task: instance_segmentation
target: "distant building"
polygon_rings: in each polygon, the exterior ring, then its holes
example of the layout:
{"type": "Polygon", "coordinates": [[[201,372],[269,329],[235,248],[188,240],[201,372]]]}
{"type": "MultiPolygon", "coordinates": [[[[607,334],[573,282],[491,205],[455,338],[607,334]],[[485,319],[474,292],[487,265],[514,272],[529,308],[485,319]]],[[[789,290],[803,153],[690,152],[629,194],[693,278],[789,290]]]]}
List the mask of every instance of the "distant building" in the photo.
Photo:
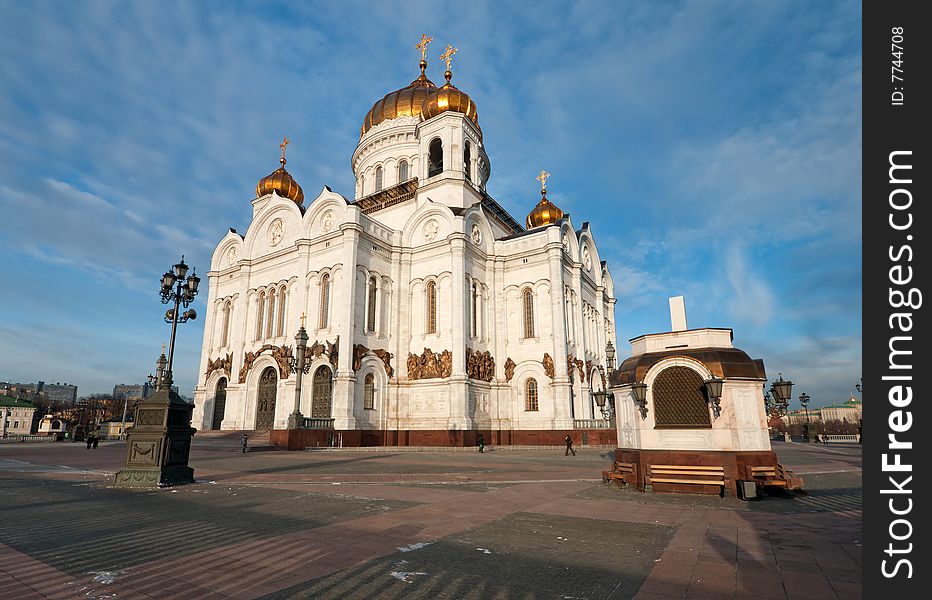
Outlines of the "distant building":
{"type": "Polygon", "coordinates": [[[6,395],[0,395],[0,437],[6,437],[20,435],[29,435],[32,431],[33,416],[37,407],[27,401],[22,400],[6,395]]]}
{"type": "Polygon", "coordinates": [[[133,398],[146,398],[151,393],[152,389],[148,383],[142,384],[118,384],[114,386],[112,394],[114,399],[133,398]]]}
{"type": "Polygon", "coordinates": [[[40,420],[37,433],[40,435],[62,435],[67,431],[68,423],[68,419],[59,414],[50,414],[45,416],[40,420]]]}
{"type": "MultiPolygon", "coordinates": [[[[851,423],[858,423],[862,417],[862,405],[860,401],[852,397],[845,403],[836,403],[826,406],[808,409],[808,422],[817,423],[831,421],[839,421],[851,423]]],[[[807,413],[804,409],[790,412],[782,418],[783,422],[788,425],[804,424],[807,420],[807,413]]]]}
{"type": "Polygon", "coordinates": [[[69,404],[73,404],[76,400],[77,396],[77,386],[66,383],[45,383],[40,381],[37,385],[37,391],[44,392],[48,400],[57,401],[69,404]]]}

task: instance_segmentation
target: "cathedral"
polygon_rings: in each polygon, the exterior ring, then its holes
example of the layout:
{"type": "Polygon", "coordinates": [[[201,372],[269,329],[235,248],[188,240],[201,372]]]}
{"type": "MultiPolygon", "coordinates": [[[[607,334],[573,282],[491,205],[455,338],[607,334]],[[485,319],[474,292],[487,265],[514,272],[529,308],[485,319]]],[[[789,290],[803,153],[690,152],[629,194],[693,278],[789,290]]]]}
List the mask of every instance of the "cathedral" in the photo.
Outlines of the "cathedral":
{"type": "Polygon", "coordinates": [[[540,172],[540,196],[530,198],[523,225],[486,192],[492,170],[474,99],[452,83],[451,61],[456,49],[448,46],[441,59],[447,63],[442,86],[427,77],[426,50],[430,37],[421,39],[420,75],[409,84],[378,99],[362,120],[359,142],[351,159],[356,184],[351,200],[325,186],[310,202],[286,166],[284,139],[279,168],[258,182],[251,220],[243,235],[232,228],[219,241],[211,258],[207,310],[192,426],[200,430],[272,430],[272,439],[284,430],[310,444],[316,432],[338,432],[346,445],[461,445],[482,431],[490,443],[558,443],[567,432],[590,430],[603,443],[615,443],[615,430],[601,414],[594,391],[605,391],[616,344],[613,282],[587,221],[579,225],[547,198],[547,172],[540,172]],[[296,369],[296,333],[307,333],[307,370],[296,369]]]}

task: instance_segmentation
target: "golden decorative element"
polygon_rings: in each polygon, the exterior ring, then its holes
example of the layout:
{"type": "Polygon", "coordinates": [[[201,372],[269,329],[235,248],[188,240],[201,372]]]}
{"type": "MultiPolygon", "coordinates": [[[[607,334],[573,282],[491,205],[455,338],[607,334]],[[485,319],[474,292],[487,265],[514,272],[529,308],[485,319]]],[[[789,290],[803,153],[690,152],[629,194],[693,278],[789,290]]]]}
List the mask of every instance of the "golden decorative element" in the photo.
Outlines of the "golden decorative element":
{"type": "Polygon", "coordinates": [[[477,352],[467,347],[466,350],[466,369],[468,378],[489,382],[494,378],[495,370],[495,361],[489,351],[477,352]]]}
{"type": "Polygon", "coordinates": [[[302,329],[305,328],[305,321],[306,317],[304,312],[302,312],[300,318],[300,326],[302,329]]]}
{"type": "Polygon", "coordinates": [[[301,187],[285,169],[286,160],[285,155],[286,146],[291,142],[284,136],[279,146],[281,150],[280,167],[259,181],[256,188],[256,196],[261,197],[276,192],[279,196],[291,199],[299,205],[303,205],[304,195],[301,187]]]}
{"type": "Polygon", "coordinates": [[[446,63],[446,70],[449,72],[451,69],[451,65],[452,57],[457,53],[458,49],[449,44],[446,47],[446,48],[444,53],[440,55],[440,59],[446,63]]]}
{"type": "Polygon", "coordinates": [[[425,34],[422,33],[421,40],[415,47],[421,51],[421,61],[426,62],[426,54],[428,45],[433,41],[433,37],[429,37],[425,34]]]}
{"type": "Polygon", "coordinates": [[[554,224],[564,217],[564,212],[554,204],[550,202],[546,196],[547,191],[546,186],[546,182],[552,175],[543,170],[536,179],[541,182],[541,200],[527,216],[526,221],[526,227],[528,230],[539,227],[554,224]]]}
{"type": "Polygon", "coordinates": [[[286,162],[285,155],[286,149],[290,141],[283,135],[283,139],[279,146],[281,150],[281,154],[280,161],[283,166],[286,162]]]}
{"type": "Polygon", "coordinates": [[[232,370],[232,353],[227,353],[226,357],[219,357],[213,360],[208,360],[206,373],[205,376],[209,378],[212,373],[217,370],[222,370],[228,377],[231,376],[232,370]]]}
{"type": "Polygon", "coordinates": [[[555,366],[553,360],[548,353],[544,353],[542,363],[545,373],[549,378],[554,379],[555,377],[555,366]]]}
{"type": "Polygon", "coordinates": [[[514,372],[517,365],[509,356],[506,360],[504,367],[505,371],[505,381],[508,382],[513,378],[514,372]]]}
{"type": "MultiPolygon", "coordinates": [[[[373,349],[371,352],[382,361],[387,375],[390,379],[394,373],[391,363],[392,354],[386,350],[380,349],[373,349]]],[[[367,347],[361,344],[355,344],[353,352],[353,370],[358,371],[361,367],[363,359],[370,351],[367,347]]]]}
{"type": "Polygon", "coordinates": [[[266,344],[254,352],[247,351],[244,355],[243,365],[240,369],[238,383],[245,383],[249,372],[257,358],[265,351],[270,351],[279,368],[280,376],[283,380],[289,378],[291,371],[290,364],[292,357],[292,350],[290,346],[284,345],[280,347],[278,346],[266,344]]]}
{"type": "Polygon", "coordinates": [[[580,371],[580,378],[583,383],[586,381],[586,375],[583,362],[581,359],[577,359],[571,354],[567,354],[567,370],[569,374],[572,374],[573,369],[576,368],[580,371]]]}
{"type": "Polygon", "coordinates": [[[407,376],[409,380],[427,379],[434,378],[444,378],[449,377],[452,373],[452,354],[450,350],[445,350],[438,354],[433,353],[429,348],[424,348],[423,353],[419,356],[409,352],[407,363],[407,376]]]}
{"type": "Polygon", "coordinates": [[[421,116],[421,108],[431,91],[438,89],[434,83],[426,77],[426,48],[432,39],[422,34],[422,42],[415,46],[422,51],[422,57],[419,64],[421,75],[404,88],[391,92],[375,103],[365,116],[360,132],[360,138],[373,127],[385,121],[407,116],[416,117],[421,116]]]}

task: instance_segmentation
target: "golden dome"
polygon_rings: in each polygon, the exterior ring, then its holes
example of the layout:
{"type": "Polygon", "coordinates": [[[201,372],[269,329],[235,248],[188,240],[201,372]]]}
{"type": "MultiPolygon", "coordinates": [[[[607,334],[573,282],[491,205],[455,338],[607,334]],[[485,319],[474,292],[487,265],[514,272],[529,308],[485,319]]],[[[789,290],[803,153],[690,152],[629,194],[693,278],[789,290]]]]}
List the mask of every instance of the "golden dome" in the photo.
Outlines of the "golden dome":
{"type": "Polygon", "coordinates": [[[546,194],[546,189],[542,189],[542,199],[527,216],[526,221],[526,229],[531,229],[543,226],[551,225],[563,218],[564,212],[558,207],[547,199],[546,194]]]}
{"type": "Polygon", "coordinates": [[[474,101],[464,92],[452,85],[450,81],[452,76],[451,71],[447,70],[445,74],[446,83],[440,88],[435,90],[428,96],[420,110],[421,121],[425,121],[444,112],[451,111],[462,113],[478,127],[477,107],[474,101]]]}
{"type": "Polygon", "coordinates": [[[361,128],[360,137],[373,127],[385,121],[405,116],[412,116],[417,117],[421,115],[421,108],[431,91],[437,90],[436,85],[426,77],[425,70],[427,66],[426,61],[422,59],[420,63],[421,75],[404,88],[387,94],[373,105],[366,115],[361,128]]]}
{"type": "Polygon", "coordinates": [[[280,160],[281,166],[270,174],[265,177],[260,179],[256,187],[256,193],[257,197],[262,197],[275,191],[279,196],[291,199],[299,205],[303,205],[304,195],[301,187],[285,169],[286,159],[282,156],[280,160]]]}

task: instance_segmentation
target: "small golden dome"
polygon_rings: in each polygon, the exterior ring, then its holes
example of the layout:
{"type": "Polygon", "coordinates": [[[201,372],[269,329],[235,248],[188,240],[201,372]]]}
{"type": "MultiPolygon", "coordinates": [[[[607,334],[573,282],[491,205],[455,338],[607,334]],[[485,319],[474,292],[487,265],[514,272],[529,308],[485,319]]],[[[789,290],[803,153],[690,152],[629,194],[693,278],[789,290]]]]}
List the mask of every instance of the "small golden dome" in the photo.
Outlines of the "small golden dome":
{"type": "Polygon", "coordinates": [[[430,93],[420,110],[421,121],[425,121],[444,112],[451,111],[462,113],[478,127],[477,107],[474,101],[464,92],[452,85],[450,81],[452,76],[451,71],[447,70],[445,74],[446,83],[440,88],[430,93]]]}
{"type": "Polygon", "coordinates": [[[304,195],[301,187],[285,169],[286,159],[282,156],[280,160],[281,166],[270,174],[260,179],[256,187],[256,195],[259,197],[275,192],[281,197],[288,198],[295,202],[299,205],[303,205],[304,195]]]}
{"type": "Polygon", "coordinates": [[[551,225],[559,221],[564,216],[564,212],[558,207],[547,199],[546,194],[546,189],[542,189],[542,199],[527,216],[526,221],[526,227],[528,230],[543,226],[551,225]]]}
{"type": "Polygon", "coordinates": [[[422,59],[420,63],[421,75],[404,88],[391,92],[375,103],[366,115],[360,131],[360,137],[377,125],[384,121],[406,116],[412,116],[417,117],[421,115],[421,108],[431,91],[437,90],[436,85],[427,78],[425,72],[427,65],[426,61],[422,59]]]}

